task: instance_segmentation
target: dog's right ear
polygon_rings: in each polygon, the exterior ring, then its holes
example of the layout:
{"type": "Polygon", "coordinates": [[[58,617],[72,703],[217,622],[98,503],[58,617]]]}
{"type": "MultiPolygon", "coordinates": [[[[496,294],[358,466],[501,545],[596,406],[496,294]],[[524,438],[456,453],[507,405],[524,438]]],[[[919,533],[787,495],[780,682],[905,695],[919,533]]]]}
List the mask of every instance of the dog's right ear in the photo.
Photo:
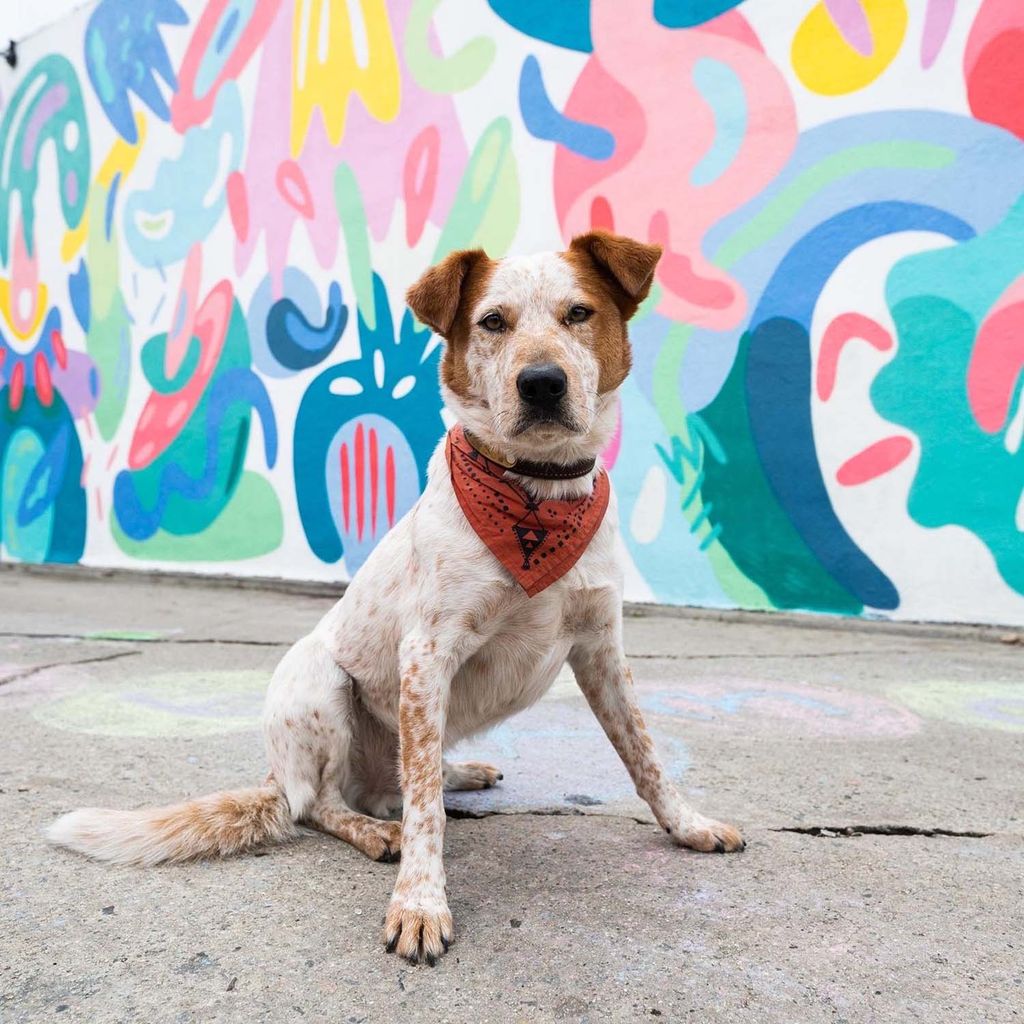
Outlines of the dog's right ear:
{"type": "Polygon", "coordinates": [[[428,270],[406,292],[406,302],[419,321],[444,338],[449,339],[456,320],[459,308],[469,277],[476,266],[489,258],[482,249],[455,251],[428,270]]]}

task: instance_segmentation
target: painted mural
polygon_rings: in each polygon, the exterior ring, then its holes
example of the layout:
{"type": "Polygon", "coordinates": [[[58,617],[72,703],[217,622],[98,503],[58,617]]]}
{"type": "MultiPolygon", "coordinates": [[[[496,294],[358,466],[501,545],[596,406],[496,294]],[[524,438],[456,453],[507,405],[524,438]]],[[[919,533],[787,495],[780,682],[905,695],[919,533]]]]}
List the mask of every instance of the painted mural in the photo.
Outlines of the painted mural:
{"type": "Polygon", "coordinates": [[[438,341],[403,305],[404,290],[425,266],[458,247],[482,245],[493,255],[553,248],[595,225],[660,243],[666,249],[652,294],[633,324],[636,369],[622,391],[620,426],[605,458],[619,494],[629,599],[922,619],[1024,623],[1024,114],[1024,8],[1015,0],[559,0],[100,0],[20,44],[18,68],[0,73],[0,558],[336,580],[347,579],[422,490],[428,457],[450,420],[437,392],[438,341]]]}

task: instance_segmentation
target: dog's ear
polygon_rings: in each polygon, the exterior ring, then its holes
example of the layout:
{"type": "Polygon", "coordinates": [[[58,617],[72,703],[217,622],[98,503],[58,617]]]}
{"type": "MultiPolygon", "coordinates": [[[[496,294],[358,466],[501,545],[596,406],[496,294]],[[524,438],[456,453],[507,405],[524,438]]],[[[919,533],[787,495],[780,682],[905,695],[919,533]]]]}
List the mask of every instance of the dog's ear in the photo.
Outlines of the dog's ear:
{"type": "Polygon", "coordinates": [[[450,337],[469,276],[476,265],[488,259],[482,249],[455,251],[427,271],[406,292],[407,304],[418,320],[446,339],[450,337]]]}
{"type": "Polygon", "coordinates": [[[647,244],[622,236],[598,230],[574,237],[570,245],[570,251],[588,260],[605,281],[613,286],[613,292],[625,318],[630,318],[649,293],[657,264],[662,254],[661,246],[647,244]]]}

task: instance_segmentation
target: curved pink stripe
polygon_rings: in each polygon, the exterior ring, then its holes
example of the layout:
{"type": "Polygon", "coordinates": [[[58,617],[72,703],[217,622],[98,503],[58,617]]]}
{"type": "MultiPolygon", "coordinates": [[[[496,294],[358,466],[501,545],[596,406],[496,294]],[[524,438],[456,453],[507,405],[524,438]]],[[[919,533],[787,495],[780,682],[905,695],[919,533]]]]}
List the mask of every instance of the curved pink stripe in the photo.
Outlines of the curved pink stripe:
{"type": "Polygon", "coordinates": [[[868,58],[873,52],[873,39],[869,22],[859,0],[823,0],[831,18],[849,45],[862,55],[868,58]]]}
{"type": "Polygon", "coordinates": [[[967,392],[972,414],[981,428],[990,434],[1000,430],[1007,420],[1024,361],[1024,301],[999,309],[984,320],[978,332],[967,370],[967,392]]]}
{"type": "Polygon", "coordinates": [[[816,387],[819,398],[826,402],[831,396],[834,389],[839,358],[843,347],[852,339],[861,338],[880,351],[887,351],[893,347],[892,337],[885,328],[870,318],[858,313],[845,313],[835,318],[825,330],[819,353],[816,380],[816,387]]]}
{"type": "Polygon", "coordinates": [[[955,10],[956,0],[929,0],[925,15],[925,21],[922,33],[921,50],[921,66],[925,69],[930,68],[941,51],[947,37],[955,10]]]}
{"type": "Polygon", "coordinates": [[[379,488],[378,446],[377,433],[375,428],[369,428],[369,437],[370,499],[371,536],[376,537],[377,525],[377,508],[379,488]]]}
{"type": "Polygon", "coordinates": [[[855,486],[872,480],[893,469],[908,457],[913,449],[913,443],[909,437],[894,435],[874,443],[846,461],[840,466],[836,474],[836,481],[843,486],[855,486]]]}

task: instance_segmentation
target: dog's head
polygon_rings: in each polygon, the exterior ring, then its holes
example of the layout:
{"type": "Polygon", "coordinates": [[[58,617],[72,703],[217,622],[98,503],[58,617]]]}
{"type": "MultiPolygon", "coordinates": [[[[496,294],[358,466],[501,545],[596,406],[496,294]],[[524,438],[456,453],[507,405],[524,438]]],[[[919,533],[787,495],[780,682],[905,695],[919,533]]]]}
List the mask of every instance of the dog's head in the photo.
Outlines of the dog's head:
{"type": "Polygon", "coordinates": [[[573,239],[567,251],[493,261],[481,249],[454,252],[424,274],[407,292],[407,301],[416,317],[447,341],[440,376],[447,405],[472,433],[499,451],[516,458],[569,460],[598,454],[614,430],[614,393],[626,376],[632,363],[626,323],[649,292],[661,248],[596,230],[573,239]]]}

